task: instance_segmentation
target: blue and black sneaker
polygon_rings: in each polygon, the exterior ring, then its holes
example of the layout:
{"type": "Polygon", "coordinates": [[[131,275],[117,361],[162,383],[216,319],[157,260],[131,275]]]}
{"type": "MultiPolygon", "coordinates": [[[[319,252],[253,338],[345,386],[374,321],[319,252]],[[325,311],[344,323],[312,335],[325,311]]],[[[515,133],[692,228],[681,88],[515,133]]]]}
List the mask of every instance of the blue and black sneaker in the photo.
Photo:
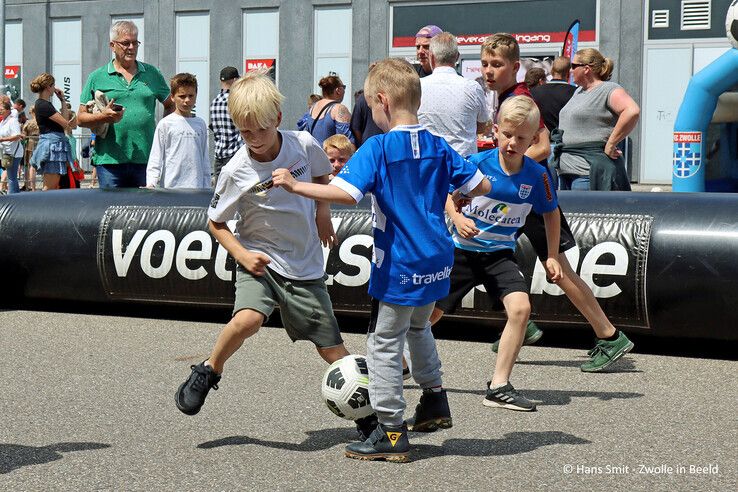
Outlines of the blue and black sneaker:
{"type": "Polygon", "coordinates": [[[217,390],[221,376],[215,373],[211,367],[202,363],[191,366],[192,371],[189,377],[178,389],[175,395],[175,402],[178,409],[182,412],[188,415],[194,415],[198,413],[204,403],[210,389],[217,390]]]}

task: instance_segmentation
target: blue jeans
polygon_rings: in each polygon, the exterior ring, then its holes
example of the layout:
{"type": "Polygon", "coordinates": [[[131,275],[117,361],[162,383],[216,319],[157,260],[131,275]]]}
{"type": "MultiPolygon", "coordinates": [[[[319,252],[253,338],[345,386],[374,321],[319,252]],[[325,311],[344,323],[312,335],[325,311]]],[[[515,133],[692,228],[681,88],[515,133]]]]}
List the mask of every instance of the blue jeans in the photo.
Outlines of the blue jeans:
{"type": "Polygon", "coordinates": [[[21,157],[15,157],[13,159],[11,167],[6,170],[8,185],[8,194],[12,194],[19,193],[20,189],[18,179],[18,175],[19,165],[22,159],[21,157]]]}
{"type": "MultiPolygon", "coordinates": [[[[553,185],[554,189],[559,189],[559,175],[558,171],[555,167],[554,156],[554,150],[555,144],[551,143],[550,146],[550,153],[548,158],[545,167],[547,167],[551,176],[553,180],[553,185]]],[[[542,161],[540,165],[543,165],[542,161]]]]}
{"type": "Polygon", "coordinates": [[[96,166],[98,182],[101,189],[106,188],[131,188],[142,187],[146,185],[146,164],[128,163],[123,163],[119,164],[114,164],[100,165],[96,166]]]}
{"type": "Polygon", "coordinates": [[[589,176],[583,176],[571,174],[559,174],[559,180],[560,190],[586,191],[590,191],[590,181],[589,176]]]}

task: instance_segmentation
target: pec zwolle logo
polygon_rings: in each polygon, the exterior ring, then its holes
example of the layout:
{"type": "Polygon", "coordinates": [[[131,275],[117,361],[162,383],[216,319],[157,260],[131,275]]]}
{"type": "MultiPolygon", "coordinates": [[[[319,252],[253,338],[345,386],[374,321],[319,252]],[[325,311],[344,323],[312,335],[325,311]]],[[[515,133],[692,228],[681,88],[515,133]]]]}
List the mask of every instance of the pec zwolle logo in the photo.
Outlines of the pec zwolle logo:
{"type": "Polygon", "coordinates": [[[674,175],[678,178],[688,178],[693,176],[699,171],[702,161],[702,132],[674,132],[673,170],[674,175]]]}

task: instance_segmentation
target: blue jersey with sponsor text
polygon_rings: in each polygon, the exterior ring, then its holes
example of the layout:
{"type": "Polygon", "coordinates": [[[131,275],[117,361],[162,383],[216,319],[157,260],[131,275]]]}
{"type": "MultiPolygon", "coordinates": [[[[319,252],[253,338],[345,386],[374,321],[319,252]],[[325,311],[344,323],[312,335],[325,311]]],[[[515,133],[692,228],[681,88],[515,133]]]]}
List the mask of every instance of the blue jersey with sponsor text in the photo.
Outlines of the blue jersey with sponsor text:
{"type": "Polygon", "coordinates": [[[557,197],[545,168],[528,157],[524,157],[523,166],[517,174],[509,175],[503,171],[500,165],[498,148],[469,156],[469,160],[478,165],[481,172],[490,180],[492,187],[491,192],[484,196],[473,198],[471,203],[461,210],[466,217],[473,219],[480,233],[471,239],[463,239],[454,226],[453,231],[453,240],[457,248],[479,252],[489,252],[507,249],[516,250],[516,234],[519,228],[523,226],[531,209],[540,214],[552,211],[557,208],[557,197]]]}
{"type": "Polygon", "coordinates": [[[351,195],[357,202],[367,193],[372,193],[374,243],[369,293],[373,298],[389,303],[411,306],[422,306],[447,296],[450,285],[449,280],[453,259],[453,244],[445,223],[444,208],[449,186],[457,187],[466,192],[472,191],[484,178],[475,165],[461,157],[442,138],[433,135],[419,125],[395,127],[388,133],[372,137],[365,142],[331,182],[351,195]]]}

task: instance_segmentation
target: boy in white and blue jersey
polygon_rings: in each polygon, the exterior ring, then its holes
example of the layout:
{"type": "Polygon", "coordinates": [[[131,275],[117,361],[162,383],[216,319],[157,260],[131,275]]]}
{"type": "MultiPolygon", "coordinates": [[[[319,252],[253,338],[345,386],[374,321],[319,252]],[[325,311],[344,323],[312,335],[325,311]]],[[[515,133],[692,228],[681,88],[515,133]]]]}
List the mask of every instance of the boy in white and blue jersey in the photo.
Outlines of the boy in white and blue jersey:
{"type": "Polygon", "coordinates": [[[412,357],[412,375],[424,391],[415,413],[413,431],[427,431],[450,427],[452,422],[446,394],[442,387],[440,363],[428,320],[435,302],[447,295],[453,259],[453,244],[445,224],[443,211],[450,186],[469,196],[482,195],[490,190],[489,183],[474,165],[461,157],[441,138],[433,135],[418,124],[417,115],[420,99],[420,84],[416,71],[405,60],[387,59],[378,63],[369,73],[364,88],[374,121],[386,133],[368,139],[329,185],[298,182],[287,172],[278,169],[273,176],[275,185],[309,198],[354,205],[368,193],[372,194],[374,238],[373,261],[369,289],[373,302],[367,345],[370,401],[377,414],[379,426],[366,441],[352,444],[346,447],[346,457],[367,460],[407,461],[409,452],[408,428],[404,421],[405,402],[403,398],[402,355],[406,338],[412,357]]]}
{"type": "Polygon", "coordinates": [[[449,296],[438,302],[431,319],[434,323],[446,312],[452,312],[464,296],[477,285],[484,285],[489,296],[503,303],[508,319],[501,338],[494,373],[483,402],[487,406],[524,411],[535,411],[535,404],[520,395],[508,381],[522,343],[530,311],[527,284],[515,261],[516,232],[525,224],[527,216],[532,210],[542,215],[545,223],[548,257],[543,263],[547,274],[554,283],[562,279],[561,268],[557,260],[559,241],[560,220],[556,194],[551,185],[545,168],[523,154],[537,139],[540,114],[535,102],[527,96],[516,96],[505,101],[500,107],[498,121],[494,128],[499,148],[470,156],[470,161],[476,164],[492,183],[492,191],[484,196],[475,198],[458,212],[450,202],[445,208],[454,223],[453,238],[456,248],[449,296]]]}

